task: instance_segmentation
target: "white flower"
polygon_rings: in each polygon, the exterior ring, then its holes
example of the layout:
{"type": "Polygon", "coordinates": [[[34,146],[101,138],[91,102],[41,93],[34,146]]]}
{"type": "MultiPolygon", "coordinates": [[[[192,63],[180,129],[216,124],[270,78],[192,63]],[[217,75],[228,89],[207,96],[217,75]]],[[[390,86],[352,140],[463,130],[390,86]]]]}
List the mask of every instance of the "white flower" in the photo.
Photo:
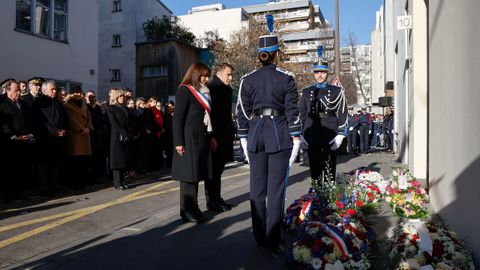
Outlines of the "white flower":
{"type": "Polygon", "coordinates": [[[322,261],[318,258],[313,258],[311,261],[312,267],[315,269],[320,269],[322,266],[322,261]]]}
{"type": "Polygon", "coordinates": [[[345,270],[343,266],[343,265],[340,260],[337,260],[333,266],[333,269],[336,270],[345,270]]]}

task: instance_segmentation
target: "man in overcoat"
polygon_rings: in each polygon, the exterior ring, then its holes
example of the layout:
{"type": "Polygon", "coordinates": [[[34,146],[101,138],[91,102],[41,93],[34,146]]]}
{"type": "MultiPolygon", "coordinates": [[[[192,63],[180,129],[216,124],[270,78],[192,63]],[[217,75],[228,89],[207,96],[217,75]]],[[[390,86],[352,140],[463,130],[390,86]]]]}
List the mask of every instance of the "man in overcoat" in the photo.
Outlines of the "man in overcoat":
{"type": "Polygon", "coordinates": [[[205,183],[207,205],[208,209],[217,212],[222,212],[226,210],[231,210],[233,205],[224,201],[221,195],[221,178],[226,162],[233,161],[233,125],[231,117],[232,109],[232,89],[230,86],[232,79],[233,67],[228,64],[224,63],[217,66],[212,80],[208,85],[210,92],[212,103],[212,117],[211,117],[213,129],[212,136],[216,144],[212,154],[212,164],[213,174],[211,179],[205,183]]]}

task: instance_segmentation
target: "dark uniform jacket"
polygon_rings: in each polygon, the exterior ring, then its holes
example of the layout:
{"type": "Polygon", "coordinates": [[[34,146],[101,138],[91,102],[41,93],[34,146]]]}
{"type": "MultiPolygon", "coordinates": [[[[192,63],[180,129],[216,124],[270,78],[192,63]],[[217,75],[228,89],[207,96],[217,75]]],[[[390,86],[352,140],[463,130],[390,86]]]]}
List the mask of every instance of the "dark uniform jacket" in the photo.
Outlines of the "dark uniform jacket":
{"type": "Polygon", "coordinates": [[[173,178],[179,181],[191,183],[196,183],[202,180],[211,178],[212,173],[210,149],[210,136],[207,132],[207,127],[204,123],[205,110],[199,102],[186,86],[181,86],[177,91],[175,101],[175,110],[173,118],[173,140],[174,146],[184,146],[185,150],[185,154],[181,157],[174,149],[172,172],[173,178]]]}
{"type": "Polygon", "coordinates": [[[26,94],[28,95],[22,96],[21,95],[20,99],[27,103],[30,108],[32,107],[35,100],[40,96],[42,95],[38,94],[37,97],[35,97],[30,93],[26,94]]]}
{"type": "Polygon", "coordinates": [[[296,136],[301,134],[301,122],[299,117],[298,104],[298,95],[293,77],[285,71],[278,68],[274,64],[270,64],[260,68],[260,69],[242,77],[239,92],[239,102],[237,108],[238,136],[242,138],[248,137],[248,151],[253,152],[259,152],[274,153],[292,148],[292,136],[296,136]],[[254,115],[254,112],[264,109],[272,109],[284,111],[284,115],[272,116],[254,115]]]}
{"type": "Polygon", "coordinates": [[[212,136],[218,143],[217,153],[222,156],[225,161],[233,161],[233,135],[234,135],[232,119],[232,90],[230,86],[226,85],[215,75],[212,80],[208,85],[210,92],[212,103],[212,113],[211,118],[213,131],[212,132],[212,136]]]}
{"type": "Polygon", "coordinates": [[[119,137],[126,137],[131,141],[132,136],[129,125],[129,115],[126,106],[118,104],[116,105],[112,105],[107,108],[107,113],[109,120],[111,128],[110,137],[110,168],[119,170],[128,168],[129,163],[129,141],[121,141],[119,137]]]}
{"type": "Polygon", "coordinates": [[[362,114],[364,113],[360,113],[359,116],[359,126],[366,126],[368,125],[370,130],[372,127],[372,123],[370,114],[368,113],[362,114]]]}
{"type": "Polygon", "coordinates": [[[303,124],[304,137],[309,146],[327,146],[332,139],[337,135],[341,134],[346,136],[347,124],[347,105],[343,90],[336,86],[330,85],[326,84],[316,84],[302,90],[302,94],[300,102],[300,113],[303,124]]]}
{"type": "Polygon", "coordinates": [[[351,114],[353,115],[348,114],[348,120],[347,122],[348,128],[353,127],[353,129],[357,129],[359,124],[358,120],[358,116],[354,114],[351,114]]]}

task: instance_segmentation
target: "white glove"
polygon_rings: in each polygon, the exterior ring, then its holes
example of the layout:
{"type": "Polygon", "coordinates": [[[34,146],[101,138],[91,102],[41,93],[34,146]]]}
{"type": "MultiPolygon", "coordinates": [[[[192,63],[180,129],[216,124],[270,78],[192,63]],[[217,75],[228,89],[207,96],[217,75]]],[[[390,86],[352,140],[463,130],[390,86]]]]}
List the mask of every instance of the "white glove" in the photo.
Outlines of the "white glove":
{"type": "Polygon", "coordinates": [[[353,131],[353,127],[351,127],[350,126],[349,131],[353,131]]]}
{"type": "Polygon", "coordinates": [[[341,146],[342,142],[345,137],[344,135],[338,135],[328,143],[332,145],[330,148],[332,150],[336,150],[341,146]]]}
{"type": "Polygon", "coordinates": [[[380,134],[381,133],[376,133],[376,136],[379,136],[380,134]]]}
{"type": "Polygon", "coordinates": [[[391,131],[392,135],[394,132],[393,128],[391,131]]]}
{"type": "Polygon", "coordinates": [[[240,142],[243,150],[243,152],[248,163],[249,163],[249,160],[247,146],[247,138],[240,138],[240,142]]]}
{"type": "Polygon", "coordinates": [[[368,134],[369,132],[369,136],[371,134],[371,130],[369,130],[368,134]]]}
{"type": "Polygon", "coordinates": [[[293,146],[291,154],[289,161],[289,166],[291,166],[295,160],[298,155],[300,147],[301,141],[300,139],[293,139],[293,146]]]}
{"type": "Polygon", "coordinates": [[[359,130],[357,132],[360,136],[360,130],[359,130]]]}

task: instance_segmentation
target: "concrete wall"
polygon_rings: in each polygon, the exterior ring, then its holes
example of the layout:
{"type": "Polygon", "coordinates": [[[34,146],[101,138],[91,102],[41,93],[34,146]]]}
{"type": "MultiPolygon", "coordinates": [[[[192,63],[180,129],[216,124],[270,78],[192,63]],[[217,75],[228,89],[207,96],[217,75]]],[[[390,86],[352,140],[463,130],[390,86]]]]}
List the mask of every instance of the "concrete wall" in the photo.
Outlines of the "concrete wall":
{"type": "Polygon", "coordinates": [[[428,81],[427,50],[428,46],[427,41],[427,33],[428,29],[427,20],[427,7],[424,0],[408,0],[409,14],[413,16],[413,20],[414,24],[413,29],[408,32],[409,36],[410,59],[412,59],[410,66],[411,81],[408,91],[409,103],[408,118],[410,122],[409,127],[409,158],[408,156],[410,172],[418,179],[427,179],[427,130],[428,124],[427,120],[428,102],[427,93],[428,81]]]}
{"type": "MultiPolygon", "coordinates": [[[[407,0],[393,1],[393,10],[391,19],[393,41],[390,45],[393,47],[385,49],[393,53],[393,60],[390,59],[392,55],[386,54],[386,62],[393,62],[393,77],[395,93],[394,100],[395,108],[394,117],[394,128],[395,132],[394,141],[394,150],[396,153],[399,161],[406,164],[408,160],[409,143],[408,139],[409,133],[408,120],[408,110],[409,106],[408,99],[408,90],[410,82],[410,75],[408,53],[409,48],[407,38],[407,30],[397,30],[396,17],[406,15],[405,5],[407,0]]],[[[389,72],[387,68],[387,77],[389,72]]]]}
{"type": "Polygon", "coordinates": [[[248,21],[248,14],[244,13],[243,8],[233,8],[231,9],[227,9],[216,11],[208,11],[179,16],[178,17],[184,26],[185,26],[197,37],[202,37],[206,31],[218,30],[219,36],[228,41],[232,32],[239,31],[244,24],[242,22],[248,21]]]}
{"type": "Polygon", "coordinates": [[[67,28],[67,43],[55,41],[21,32],[15,31],[16,1],[0,1],[0,31],[1,35],[0,50],[0,78],[12,77],[21,80],[29,79],[33,76],[37,76],[59,80],[81,82],[84,90],[97,88],[98,76],[98,62],[99,0],[85,0],[81,1],[69,1],[67,28]],[[95,71],[93,75],[89,74],[91,70],[95,71]]]}
{"type": "Polygon", "coordinates": [[[480,1],[476,0],[452,1],[430,0],[428,13],[429,71],[429,169],[430,192],[432,201],[435,208],[454,230],[467,240],[470,248],[474,251],[477,268],[480,264],[480,231],[477,226],[480,221],[477,207],[480,203],[480,141],[478,137],[480,133],[480,92],[478,88],[478,77],[480,73],[480,52],[477,47],[480,42],[480,34],[478,27],[480,20],[478,13],[480,9],[480,1]]]}
{"type": "Polygon", "coordinates": [[[100,32],[100,45],[99,63],[100,67],[99,82],[99,91],[100,97],[105,99],[111,87],[135,89],[136,80],[135,67],[135,43],[145,41],[142,26],[143,22],[156,16],[161,18],[165,15],[170,16],[169,10],[157,0],[144,0],[140,1],[132,0],[122,0],[122,12],[112,12],[113,5],[111,1],[101,1],[100,32]],[[112,77],[111,69],[121,69],[122,78],[121,81],[111,81],[112,77]],[[121,34],[121,47],[112,48],[113,40],[113,35],[121,34]]]}

